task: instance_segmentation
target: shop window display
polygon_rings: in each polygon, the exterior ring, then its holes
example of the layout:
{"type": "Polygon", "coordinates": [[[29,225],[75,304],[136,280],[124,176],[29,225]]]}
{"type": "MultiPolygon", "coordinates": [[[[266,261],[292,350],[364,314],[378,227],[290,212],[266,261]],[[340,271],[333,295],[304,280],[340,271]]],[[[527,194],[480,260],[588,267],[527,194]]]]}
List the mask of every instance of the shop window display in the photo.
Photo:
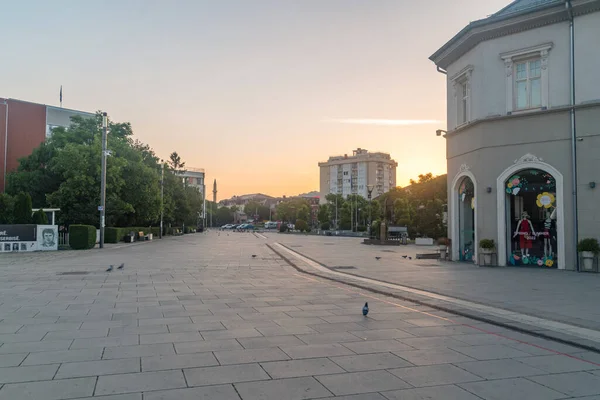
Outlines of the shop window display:
{"type": "Polygon", "coordinates": [[[555,251],[557,247],[556,220],[556,182],[552,175],[537,169],[523,170],[509,178],[505,184],[507,197],[506,201],[507,213],[507,236],[510,242],[508,258],[509,265],[518,266],[557,267],[558,255],[555,251]]]}
{"type": "Polygon", "coordinates": [[[472,181],[469,177],[465,177],[461,182],[458,189],[459,233],[459,257],[460,261],[465,261],[472,262],[474,257],[474,244],[475,240],[474,221],[474,204],[475,200],[474,195],[474,185],[472,181]]]}

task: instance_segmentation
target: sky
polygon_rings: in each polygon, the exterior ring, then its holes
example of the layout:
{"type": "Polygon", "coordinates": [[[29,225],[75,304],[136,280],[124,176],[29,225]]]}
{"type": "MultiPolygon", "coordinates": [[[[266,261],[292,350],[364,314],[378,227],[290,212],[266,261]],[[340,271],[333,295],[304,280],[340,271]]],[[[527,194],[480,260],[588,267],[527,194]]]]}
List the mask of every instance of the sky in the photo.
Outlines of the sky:
{"type": "Polygon", "coordinates": [[[511,1],[505,0],[189,0],[23,0],[3,3],[3,56],[0,65],[0,96],[59,106],[59,87],[63,85],[63,107],[88,111],[104,110],[114,122],[131,122],[135,137],[150,145],[162,159],[176,150],[189,167],[205,168],[207,185],[211,191],[213,178],[218,180],[218,199],[258,192],[276,196],[297,194],[319,189],[319,162],[333,155],[349,154],[356,148],[387,152],[398,162],[397,183],[400,187],[423,172],[446,173],[445,141],[434,133],[446,127],[446,79],[427,58],[468,23],[494,13],[511,1]],[[387,123],[410,120],[419,124],[387,123]]]}

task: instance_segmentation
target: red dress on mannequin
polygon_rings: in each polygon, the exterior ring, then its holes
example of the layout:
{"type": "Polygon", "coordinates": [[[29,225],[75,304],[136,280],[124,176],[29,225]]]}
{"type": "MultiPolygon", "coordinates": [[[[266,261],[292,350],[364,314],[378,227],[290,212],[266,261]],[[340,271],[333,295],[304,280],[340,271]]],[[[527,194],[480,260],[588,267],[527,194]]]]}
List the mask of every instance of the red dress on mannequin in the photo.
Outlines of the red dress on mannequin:
{"type": "Polygon", "coordinates": [[[520,238],[520,249],[531,249],[532,247],[533,230],[531,224],[531,222],[527,219],[522,220],[518,231],[520,238]]]}

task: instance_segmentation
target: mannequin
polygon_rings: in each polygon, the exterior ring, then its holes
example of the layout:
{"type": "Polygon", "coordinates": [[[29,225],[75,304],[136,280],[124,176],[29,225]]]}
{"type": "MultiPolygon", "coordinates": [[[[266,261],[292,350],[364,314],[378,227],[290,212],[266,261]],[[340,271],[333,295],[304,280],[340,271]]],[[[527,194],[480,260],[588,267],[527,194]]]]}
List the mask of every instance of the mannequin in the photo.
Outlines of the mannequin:
{"type": "Polygon", "coordinates": [[[547,258],[552,258],[553,256],[552,239],[550,230],[552,226],[552,221],[556,219],[556,208],[551,212],[546,211],[546,218],[544,224],[544,230],[543,234],[544,240],[544,256],[547,258]]]}
{"type": "Polygon", "coordinates": [[[520,236],[519,240],[520,244],[520,248],[522,252],[522,256],[529,256],[529,251],[532,247],[532,243],[536,236],[533,226],[526,211],[523,211],[521,218],[518,223],[513,237],[520,236]]]}

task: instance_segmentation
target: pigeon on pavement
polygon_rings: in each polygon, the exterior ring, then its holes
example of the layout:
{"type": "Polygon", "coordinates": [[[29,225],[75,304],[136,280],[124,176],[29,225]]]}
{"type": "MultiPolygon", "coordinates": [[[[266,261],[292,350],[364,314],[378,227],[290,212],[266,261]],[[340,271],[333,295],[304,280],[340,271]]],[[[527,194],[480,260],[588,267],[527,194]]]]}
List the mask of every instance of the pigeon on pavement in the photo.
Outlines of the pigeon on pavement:
{"type": "Polygon", "coordinates": [[[124,268],[124,263],[122,263],[118,268],[119,270],[123,270],[124,268]]]}
{"type": "Polygon", "coordinates": [[[113,270],[113,265],[110,265],[108,269],[107,268],[106,272],[112,272],[113,270]]]}
{"type": "Polygon", "coordinates": [[[406,259],[407,257],[407,255],[403,255],[402,258],[406,259]]]}
{"type": "Polygon", "coordinates": [[[363,316],[367,316],[367,315],[369,311],[368,302],[366,302],[362,310],[362,312],[363,316]]]}
{"type": "Polygon", "coordinates": [[[379,256],[374,257],[378,260],[379,260],[382,258],[379,256]]]}

